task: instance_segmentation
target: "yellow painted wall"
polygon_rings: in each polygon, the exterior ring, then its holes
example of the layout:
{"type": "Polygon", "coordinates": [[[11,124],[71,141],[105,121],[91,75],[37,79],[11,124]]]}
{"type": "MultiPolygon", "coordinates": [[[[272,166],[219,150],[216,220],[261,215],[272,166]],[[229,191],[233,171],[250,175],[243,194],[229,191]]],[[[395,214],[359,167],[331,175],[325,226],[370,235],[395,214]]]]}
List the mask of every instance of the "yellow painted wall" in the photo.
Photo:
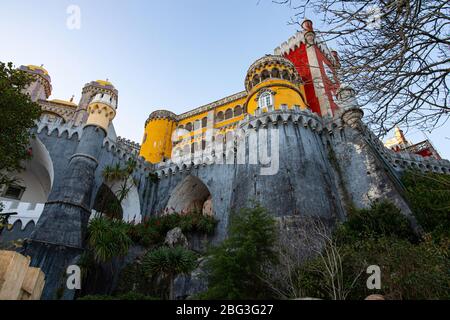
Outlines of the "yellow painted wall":
{"type": "Polygon", "coordinates": [[[172,133],[176,127],[176,122],[172,120],[168,119],[158,119],[150,119],[146,126],[144,140],[142,144],[140,152],[140,156],[144,157],[148,161],[152,163],[157,163],[161,162],[165,158],[170,158],[172,149],[172,133]]]}
{"type": "MultiPolygon", "coordinates": [[[[246,100],[246,97],[234,101],[220,106],[219,106],[214,109],[215,115],[217,115],[221,110],[224,114],[226,110],[230,109],[230,108],[234,110],[235,107],[238,106],[244,107],[244,104],[246,100]]],[[[184,127],[187,123],[191,122],[194,123],[194,121],[199,120],[201,121],[204,117],[207,117],[209,112],[204,112],[179,121],[178,125],[183,125],[184,127]]],[[[231,123],[236,122],[236,118],[233,118],[228,120],[220,122],[215,125],[215,127],[220,126],[231,123]]]]}
{"type": "Polygon", "coordinates": [[[300,106],[301,109],[306,109],[307,107],[306,100],[302,97],[305,97],[303,85],[297,86],[293,85],[291,82],[278,79],[273,80],[267,80],[259,84],[253,88],[249,94],[247,105],[247,112],[252,115],[258,107],[258,103],[257,99],[258,93],[261,89],[266,88],[271,90],[276,93],[273,97],[273,102],[275,110],[280,109],[283,104],[287,105],[290,110],[296,105],[300,106]],[[296,88],[297,90],[293,89],[296,88]]]}
{"type": "Polygon", "coordinates": [[[86,125],[96,125],[102,128],[107,132],[109,127],[110,121],[114,119],[116,112],[114,109],[105,104],[99,103],[96,103],[89,105],[88,110],[89,115],[87,120],[86,125]]]}
{"type": "MultiPolygon", "coordinates": [[[[234,125],[244,118],[246,113],[254,114],[258,106],[256,99],[258,93],[262,88],[267,88],[275,92],[274,99],[274,108],[279,110],[284,103],[289,109],[297,105],[303,109],[307,109],[307,102],[305,98],[304,86],[295,84],[287,80],[279,79],[272,79],[263,81],[251,89],[247,96],[231,102],[218,106],[214,108],[214,129],[217,129],[215,135],[221,135],[225,136],[227,131],[234,130],[234,125]],[[217,114],[222,111],[225,117],[226,110],[230,109],[234,110],[236,106],[242,107],[243,113],[239,116],[229,119],[221,121],[217,121],[217,114]]],[[[145,140],[142,144],[140,155],[152,163],[159,163],[164,158],[170,158],[172,151],[172,134],[175,129],[181,126],[185,127],[188,123],[192,123],[192,128],[194,129],[194,124],[197,120],[201,123],[203,118],[207,118],[210,111],[206,111],[181,120],[177,124],[174,120],[160,119],[156,119],[150,120],[146,126],[145,133],[145,140]]],[[[194,143],[201,145],[203,139],[202,135],[206,132],[207,128],[202,128],[199,130],[194,130],[183,136],[175,144],[174,148],[178,148],[183,149],[186,145],[190,145],[194,143]]],[[[271,71],[272,68],[262,67],[252,71],[252,74],[260,73],[264,69],[271,71]]],[[[276,65],[281,73],[285,69],[293,71],[285,66],[276,65]]]]}
{"type": "MultiPolygon", "coordinates": [[[[244,106],[246,99],[246,97],[239,99],[229,103],[219,106],[214,109],[214,113],[215,119],[219,112],[225,113],[228,109],[234,110],[235,107],[240,106],[244,111],[244,106]]],[[[208,112],[204,112],[187,118],[179,121],[178,126],[183,125],[183,128],[187,123],[192,123],[194,128],[194,122],[199,119],[200,123],[202,119],[208,116],[209,110],[208,112]]],[[[244,118],[245,113],[244,112],[239,116],[229,119],[218,122],[216,118],[215,121],[217,122],[213,125],[215,129],[235,123],[236,123],[244,118]]],[[[200,130],[197,130],[197,132],[192,132],[188,135],[182,136],[181,139],[184,140],[189,138],[195,135],[198,135],[200,130]]],[[[203,133],[206,132],[206,128],[202,128],[201,132],[203,133]]],[[[201,139],[196,138],[195,141],[201,141],[201,139]]]]}

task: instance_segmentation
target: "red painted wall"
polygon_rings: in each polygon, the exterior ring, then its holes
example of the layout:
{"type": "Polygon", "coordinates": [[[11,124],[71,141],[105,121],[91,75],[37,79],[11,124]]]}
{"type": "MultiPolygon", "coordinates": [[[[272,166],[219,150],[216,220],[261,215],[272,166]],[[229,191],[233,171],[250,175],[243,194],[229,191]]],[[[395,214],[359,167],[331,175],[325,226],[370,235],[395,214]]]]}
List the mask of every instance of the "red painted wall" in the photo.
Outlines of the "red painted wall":
{"type": "MultiPolygon", "coordinates": [[[[306,45],[302,42],[299,47],[297,47],[284,56],[294,64],[299,74],[305,83],[305,89],[306,99],[312,111],[320,115],[321,115],[320,105],[314,87],[308,59],[306,51],[306,45]]],[[[331,107],[333,114],[337,108],[337,106],[334,101],[334,97],[339,86],[339,83],[336,76],[334,76],[334,83],[328,79],[327,75],[322,63],[322,62],[326,63],[332,70],[332,65],[325,55],[316,47],[315,49],[318,60],[321,73],[326,93],[330,102],[331,107]]]]}
{"type": "Polygon", "coordinates": [[[305,89],[306,99],[309,106],[312,111],[320,115],[321,115],[320,107],[319,102],[316,95],[312,80],[312,76],[310,71],[308,59],[306,52],[306,48],[304,43],[300,43],[300,47],[298,47],[284,56],[293,63],[305,84],[305,89]]]}
{"type": "Polygon", "coordinates": [[[336,98],[337,90],[339,87],[339,83],[335,73],[333,72],[334,79],[329,79],[325,70],[323,63],[325,63],[331,70],[335,70],[333,66],[326,56],[320,51],[317,46],[315,49],[318,60],[321,73],[324,84],[326,94],[330,103],[333,115],[338,108],[334,100],[335,96],[336,98]]]}

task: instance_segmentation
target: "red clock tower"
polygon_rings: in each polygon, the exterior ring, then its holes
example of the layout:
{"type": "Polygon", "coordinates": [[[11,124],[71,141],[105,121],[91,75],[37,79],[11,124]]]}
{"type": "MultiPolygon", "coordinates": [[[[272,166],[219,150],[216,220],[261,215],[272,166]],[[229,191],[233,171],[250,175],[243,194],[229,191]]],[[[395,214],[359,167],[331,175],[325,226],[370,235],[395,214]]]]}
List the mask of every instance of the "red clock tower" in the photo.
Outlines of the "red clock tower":
{"type": "Polygon", "coordinates": [[[292,62],[305,83],[306,98],[310,108],[314,112],[324,117],[329,116],[333,116],[338,107],[334,101],[338,89],[340,85],[336,73],[336,69],[340,67],[338,56],[336,51],[331,51],[322,40],[318,37],[314,31],[312,21],[306,19],[302,24],[303,31],[298,33],[285,42],[279,47],[275,49],[275,54],[284,56],[292,62]]]}

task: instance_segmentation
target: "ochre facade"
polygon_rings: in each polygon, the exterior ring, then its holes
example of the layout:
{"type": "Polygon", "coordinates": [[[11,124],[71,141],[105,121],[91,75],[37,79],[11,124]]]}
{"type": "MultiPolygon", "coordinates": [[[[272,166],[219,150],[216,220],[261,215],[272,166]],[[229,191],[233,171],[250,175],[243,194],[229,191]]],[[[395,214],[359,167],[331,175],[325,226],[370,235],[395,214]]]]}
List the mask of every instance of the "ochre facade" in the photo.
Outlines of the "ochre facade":
{"type": "Polygon", "coordinates": [[[226,143],[227,132],[235,130],[239,122],[248,114],[254,115],[259,108],[263,113],[283,108],[290,109],[296,108],[305,109],[309,107],[305,95],[304,84],[293,63],[281,56],[268,55],[256,61],[249,69],[245,81],[245,91],[236,94],[180,115],[176,115],[169,111],[161,110],[152,113],[146,123],[144,137],[140,153],[148,162],[157,163],[170,159],[174,150],[183,150],[187,152],[204,149],[206,144],[205,139],[207,129],[214,129],[214,142],[219,140],[226,143]],[[261,96],[266,92],[266,102],[261,96]],[[182,129],[186,131],[178,131],[174,135],[175,129],[182,129]]]}

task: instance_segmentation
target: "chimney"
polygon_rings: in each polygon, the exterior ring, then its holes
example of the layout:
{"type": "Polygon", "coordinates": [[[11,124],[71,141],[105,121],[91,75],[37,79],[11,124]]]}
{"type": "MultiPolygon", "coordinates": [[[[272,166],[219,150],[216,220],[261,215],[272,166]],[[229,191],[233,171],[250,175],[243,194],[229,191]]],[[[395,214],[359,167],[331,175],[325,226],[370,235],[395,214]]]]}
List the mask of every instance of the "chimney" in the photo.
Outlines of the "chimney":
{"type": "Polygon", "coordinates": [[[313,22],[311,20],[307,19],[305,19],[302,23],[301,25],[303,29],[307,32],[312,32],[313,30],[313,22]]]}

